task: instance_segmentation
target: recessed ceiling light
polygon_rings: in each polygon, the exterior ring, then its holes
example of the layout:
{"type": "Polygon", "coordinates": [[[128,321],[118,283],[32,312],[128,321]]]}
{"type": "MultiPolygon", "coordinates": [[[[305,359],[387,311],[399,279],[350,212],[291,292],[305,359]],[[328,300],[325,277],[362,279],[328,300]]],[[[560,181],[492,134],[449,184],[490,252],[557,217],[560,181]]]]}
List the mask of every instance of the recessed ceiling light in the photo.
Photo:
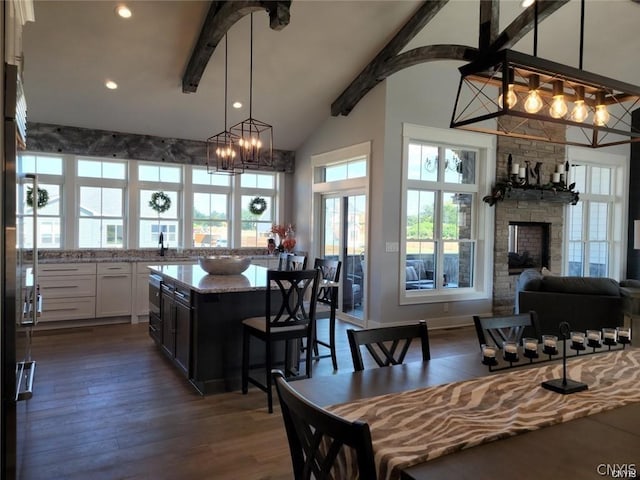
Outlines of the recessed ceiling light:
{"type": "Polygon", "coordinates": [[[123,5],[119,5],[116,9],[116,13],[121,17],[127,19],[131,17],[132,16],[132,12],[131,11],[127,6],[123,5]]]}
{"type": "Polygon", "coordinates": [[[242,103],[238,101],[237,101],[232,104],[233,108],[238,109],[242,107],[242,103]]]}
{"type": "Polygon", "coordinates": [[[114,81],[110,80],[107,80],[105,83],[106,88],[113,90],[117,89],[118,88],[118,84],[114,81]]]}
{"type": "Polygon", "coordinates": [[[521,4],[522,8],[527,8],[534,4],[535,0],[522,0],[521,4]]]}

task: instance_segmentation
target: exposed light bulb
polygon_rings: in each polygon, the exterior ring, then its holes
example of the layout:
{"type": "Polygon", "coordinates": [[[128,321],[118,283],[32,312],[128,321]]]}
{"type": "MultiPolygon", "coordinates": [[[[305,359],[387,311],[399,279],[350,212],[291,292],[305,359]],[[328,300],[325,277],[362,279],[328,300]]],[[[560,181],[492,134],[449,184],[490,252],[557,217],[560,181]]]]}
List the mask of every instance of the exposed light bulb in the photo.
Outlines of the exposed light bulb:
{"type": "Polygon", "coordinates": [[[584,100],[576,100],[574,103],[574,107],[571,114],[571,118],[573,121],[581,123],[588,117],[588,110],[585,104],[584,100]]]}
{"type": "MultiPolygon", "coordinates": [[[[512,108],[516,105],[518,100],[515,92],[514,91],[514,86],[510,83],[506,96],[506,103],[508,108],[512,108]]],[[[503,96],[501,93],[498,98],[498,104],[500,108],[503,108],[503,96]]]]}
{"type": "Polygon", "coordinates": [[[553,101],[549,110],[550,117],[558,119],[563,118],[567,113],[568,107],[564,98],[564,89],[562,81],[553,81],[553,101]]]}
{"type": "Polygon", "coordinates": [[[555,97],[550,108],[549,113],[552,117],[557,119],[562,118],[567,114],[568,107],[564,99],[564,95],[560,95],[555,97]]]}
{"type": "Polygon", "coordinates": [[[610,119],[610,115],[607,109],[606,105],[597,105],[594,115],[594,123],[598,126],[605,126],[610,119]]]}
{"type": "Polygon", "coordinates": [[[532,75],[529,79],[529,92],[524,105],[525,110],[529,113],[537,113],[542,109],[543,105],[543,101],[538,92],[539,84],[539,79],[538,75],[532,75]]]}
{"type": "Polygon", "coordinates": [[[598,126],[605,126],[610,119],[610,115],[607,109],[605,101],[605,93],[602,91],[598,91],[596,94],[596,104],[594,116],[594,124],[598,126]]]}

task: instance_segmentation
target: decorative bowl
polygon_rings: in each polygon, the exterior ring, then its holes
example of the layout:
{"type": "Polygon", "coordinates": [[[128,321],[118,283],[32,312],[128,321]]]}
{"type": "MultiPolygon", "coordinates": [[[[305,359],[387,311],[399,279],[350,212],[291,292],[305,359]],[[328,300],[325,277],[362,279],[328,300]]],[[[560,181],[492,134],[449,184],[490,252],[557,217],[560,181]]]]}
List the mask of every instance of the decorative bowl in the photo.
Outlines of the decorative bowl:
{"type": "Polygon", "coordinates": [[[210,256],[206,257],[199,257],[198,262],[201,268],[208,273],[214,275],[235,275],[240,274],[246,270],[251,263],[251,258],[242,256],[210,256]]]}

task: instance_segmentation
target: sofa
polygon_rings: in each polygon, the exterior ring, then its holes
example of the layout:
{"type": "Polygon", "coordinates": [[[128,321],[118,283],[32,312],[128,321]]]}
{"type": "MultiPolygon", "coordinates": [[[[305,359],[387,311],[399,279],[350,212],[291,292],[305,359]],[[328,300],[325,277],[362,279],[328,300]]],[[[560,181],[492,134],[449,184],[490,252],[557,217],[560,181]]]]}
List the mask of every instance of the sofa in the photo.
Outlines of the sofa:
{"type": "MultiPolygon", "coordinates": [[[[532,310],[537,312],[541,334],[559,335],[559,324],[564,321],[568,322],[572,330],[581,331],[624,325],[624,306],[619,284],[616,280],[608,278],[562,276],[544,275],[536,269],[527,269],[521,273],[516,286],[516,298],[515,313],[524,313],[532,310]]],[[[531,332],[525,332],[525,336],[531,332]]]]}

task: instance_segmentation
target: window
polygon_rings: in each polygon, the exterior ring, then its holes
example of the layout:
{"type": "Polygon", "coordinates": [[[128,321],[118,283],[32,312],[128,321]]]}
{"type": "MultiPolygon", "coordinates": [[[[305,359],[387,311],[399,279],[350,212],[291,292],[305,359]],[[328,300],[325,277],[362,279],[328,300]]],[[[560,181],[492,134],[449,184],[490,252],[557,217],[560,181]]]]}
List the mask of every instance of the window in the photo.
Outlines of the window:
{"type": "Polygon", "coordinates": [[[266,173],[245,173],[240,176],[241,208],[241,230],[240,247],[251,247],[266,246],[273,223],[275,223],[275,213],[274,208],[276,181],[276,174],[266,173]],[[262,214],[258,215],[251,213],[249,209],[249,204],[254,197],[260,197],[264,199],[266,203],[266,209],[262,214]]]}
{"type": "MultiPolygon", "coordinates": [[[[47,205],[38,209],[37,244],[38,248],[61,248],[63,239],[61,230],[62,222],[62,187],[64,180],[63,158],[58,156],[23,154],[18,156],[19,185],[18,189],[17,214],[17,239],[18,245],[27,248],[33,248],[33,208],[27,204],[27,194],[32,189],[30,179],[26,178],[24,174],[38,174],[39,190],[46,190],[48,197],[47,205]]],[[[33,200],[37,200],[35,194],[33,200]]]]}
{"type": "Polygon", "coordinates": [[[193,177],[192,181],[194,185],[193,202],[192,239],[194,247],[230,247],[229,236],[231,223],[229,214],[230,184],[231,176],[223,174],[209,174],[205,168],[194,168],[192,172],[193,177]]]}
{"type": "Polygon", "coordinates": [[[359,158],[330,165],[324,166],[324,182],[330,182],[366,177],[367,174],[366,169],[366,158],[359,158]]]}
{"type": "Polygon", "coordinates": [[[166,247],[231,247],[249,246],[266,247],[271,225],[277,221],[278,186],[282,173],[250,172],[236,176],[209,174],[205,167],[64,155],[60,156],[21,152],[18,158],[17,225],[17,243],[19,247],[31,248],[33,243],[33,209],[27,205],[27,188],[32,181],[23,174],[37,174],[40,188],[48,190],[49,202],[45,207],[38,209],[38,246],[46,248],[157,248],[161,231],[166,247]],[[164,192],[172,203],[168,210],[159,214],[149,206],[149,202],[155,192],[164,192]],[[264,198],[268,208],[260,215],[251,214],[248,207],[251,200],[256,197],[264,198]]]}
{"type": "Polygon", "coordinates": [[[80,158],[77,163],[78,203],[78,248],[125,248],[125,231],[124,226],[127,164],[123,161],[106,161],[80,158]]]}
{"type": "Polygon", "coordinates": [[[619,156],[597,152],[586,152],[581,149],[568,149],[571,166],[568,182],[575,183],[575,190],[580,192],[580,200],[577,205],[567,207],[565,267],[567,274],[572,276],[611,277],[615,278],[619,276],[617,257],[621,255],[621,237],[616,232],[622,231],[622,209],[624,188],[620,184],[623,177],[624,160],[619,156]]]}
{"type": "MultiPolygon", "coordinates": [[[[401,303],[417,303],[437,299],[441,301],[443,294],[458,296],[465,295],[469,296],[486,295],[483,266],[478,259],[479,249],[489,248],[481,240],[489,231],[485,228],[477,228],[485,211],[478,209],[480,185],[491,182],[486,173],[490,167],[486,162],[493,143],[479,137],[457,132],[443,132],[438,129],[405,125],[403,196],[403,216],[400,275],[400,293],[401,303]]],[[[481,257],[487,256],[483,249],[481,257]]]]}

